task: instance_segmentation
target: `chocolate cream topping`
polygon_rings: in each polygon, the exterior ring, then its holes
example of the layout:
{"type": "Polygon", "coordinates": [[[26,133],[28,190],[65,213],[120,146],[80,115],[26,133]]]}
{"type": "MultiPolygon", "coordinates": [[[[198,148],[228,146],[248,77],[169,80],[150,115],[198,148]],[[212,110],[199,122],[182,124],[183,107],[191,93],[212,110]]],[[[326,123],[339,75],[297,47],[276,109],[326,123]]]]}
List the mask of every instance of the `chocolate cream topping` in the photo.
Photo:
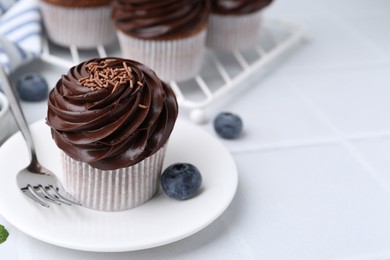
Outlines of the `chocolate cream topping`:
{"type": "Polygon", "coordinates": [[[260,10],[269,5],[272,1],[273,0],[211,0],[212,12],[215,13],[225,15],[238,15],[249,14],[260,10]]]}
{"type": "Polygon", "coordinates": [[[113,7],[112,18],[116,27],[122,32],[135,38],[160,40],[173,39],[192,35],[206,28],[210,9],[210,5],[208,0],[166,0],[162,1],[148,0],[114,0],[113,7]]]}
{"type": "Polygon", "coordinates": [[[178,111],[178,107],[175,96],[170,87],[158,78],[151,69],[135,61],[116,58],[106,58],[89,60],[71,68],[66,75],[63,75],[49,95],[48,106],[47,123],[51,128],[52,136],[58,147],[75,160],[87,163],[93,167],[104,170],[116,169],[133,165],[148,157],[165,145],[173,129],[178,111]]]}
{"type": "Polygon", "coordinates": [[[81,8],[88,7],[95,7],[108,6],[110,5],[112,0],[92,0],[94,1],[88,0],[40,0],[42,1],[51,4],[64,7],[76,8],[81,7],[81,8]]]}

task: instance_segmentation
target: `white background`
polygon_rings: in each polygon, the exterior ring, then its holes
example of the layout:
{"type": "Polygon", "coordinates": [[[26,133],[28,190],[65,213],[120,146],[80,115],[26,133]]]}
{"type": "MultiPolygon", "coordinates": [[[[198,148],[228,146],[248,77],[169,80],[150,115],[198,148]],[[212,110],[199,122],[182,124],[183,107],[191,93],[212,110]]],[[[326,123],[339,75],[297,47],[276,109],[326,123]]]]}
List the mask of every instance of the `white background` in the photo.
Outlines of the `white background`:
{"type": "MultiPolygon", "coordinates": [[[[212,116],[224,109],[241,115],[245,125],[245,134],[237,141],[223,141],[235,158],[239,171],[239,186],[235,199],[225,213],[211,225],[194,235],[178,242],[157,248],[135,252],[121,253],[90,253],[71,250],[47,244],[25,235],[14,228],[0,216],[0,223],[6,226],[10,233],[8,240],[0,246],[0,259],[195,259],[390,259],[390,31],[390,0],[278,0],[267,10],[267,14],[307,24],[311,37],[310,42],[300,47],[267,76],[251,80],[240,96],[213,108],[209,111],[212,116]]],[[[43,103],[22,104],[31,123],[45,117],[46,107],[43,103]]],[[[37,62],[22,70],[54,71],[50,66],[37,62]]],[[[52,85],[59,74],[66,71],[58,70],[53,76],[47,75],[49,81],[52,85]]],[[[215,134],[209,124],[202,127],[215,134]]]]}

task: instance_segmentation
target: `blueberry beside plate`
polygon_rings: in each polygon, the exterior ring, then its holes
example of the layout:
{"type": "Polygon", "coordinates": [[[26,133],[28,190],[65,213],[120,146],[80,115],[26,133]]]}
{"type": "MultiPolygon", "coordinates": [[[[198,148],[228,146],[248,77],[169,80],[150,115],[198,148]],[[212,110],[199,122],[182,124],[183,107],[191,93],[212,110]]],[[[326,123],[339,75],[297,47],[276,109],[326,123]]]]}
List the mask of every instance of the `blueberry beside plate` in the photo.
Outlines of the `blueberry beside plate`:
{"type": "Polygon", "coordinates": [[[48,97],[48,85],[45,79],[41,74],[33,72],[29,72],[19,77],[16,83],[16,89],[20,99],[25,101],[32,102],[36,102],[44,100],[48,97]]]}

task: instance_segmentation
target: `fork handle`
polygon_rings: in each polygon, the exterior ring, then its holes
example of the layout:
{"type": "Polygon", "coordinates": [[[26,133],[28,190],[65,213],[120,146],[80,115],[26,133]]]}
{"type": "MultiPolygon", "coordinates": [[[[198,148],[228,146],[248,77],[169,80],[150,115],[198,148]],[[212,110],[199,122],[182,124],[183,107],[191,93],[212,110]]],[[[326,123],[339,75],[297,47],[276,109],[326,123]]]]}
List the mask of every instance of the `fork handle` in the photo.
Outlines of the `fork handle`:
{"type": "Polygon", "coordinates": [[[35,148],[31,134],[26,120],[20,105],[20,103],[16,95],[17,95],[9,80],[9,79],[3,67],[0,64],[0,80],[2,83],[3,90],[9,102],[10,108],[16,122],[28,146],[29,151],[33,161],[36,161],[36,153],[35,148]]]}

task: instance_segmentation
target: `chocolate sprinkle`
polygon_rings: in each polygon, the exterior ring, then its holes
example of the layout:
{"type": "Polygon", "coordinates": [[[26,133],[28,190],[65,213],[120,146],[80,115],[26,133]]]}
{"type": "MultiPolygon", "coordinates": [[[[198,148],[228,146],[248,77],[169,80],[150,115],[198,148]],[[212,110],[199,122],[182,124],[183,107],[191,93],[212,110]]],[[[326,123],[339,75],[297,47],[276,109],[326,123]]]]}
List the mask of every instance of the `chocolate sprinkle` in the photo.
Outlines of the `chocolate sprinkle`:
{"type": "MultiPolygon", "coordinates": [[[[126,62],[123,62],[123,68],[114,68],[116,69],[109,68],[109,62],[112,60],[104,60],[100,62],[91,62],[86,65],[88,72],[89,70],[90,75],[89,77],[85,77],[78,80],[81,85],[90,88],[95,91],[105,88],[112,88],[112,93],[119,89],[120,86],[124,84],[128,84],[130,88],[134,88],[134,79],[131,68],[127,66],[126,62]]],[[[139,87],[143,86],[143,83],[139,81],[135,82],[139,87]]]]}

